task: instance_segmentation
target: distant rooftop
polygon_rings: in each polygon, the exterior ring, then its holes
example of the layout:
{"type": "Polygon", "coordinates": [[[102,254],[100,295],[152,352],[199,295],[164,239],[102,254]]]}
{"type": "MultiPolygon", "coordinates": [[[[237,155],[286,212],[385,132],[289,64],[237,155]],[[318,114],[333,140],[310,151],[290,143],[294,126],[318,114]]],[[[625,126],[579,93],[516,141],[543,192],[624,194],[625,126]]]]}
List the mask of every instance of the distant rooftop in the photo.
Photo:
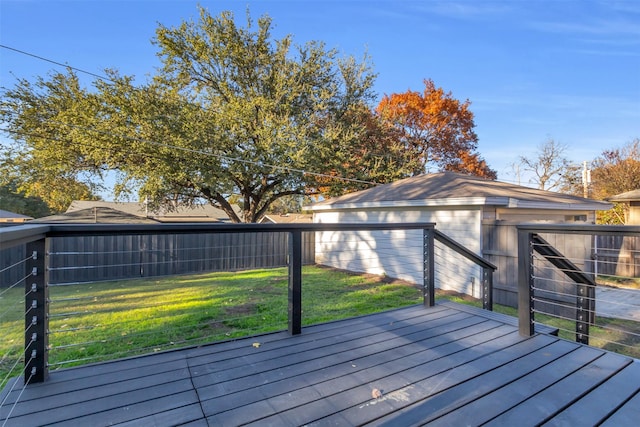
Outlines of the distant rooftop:
{"type": "Polygon", "coordinates": [[[0,209],[0,222],[24,222],[33,219],[32,217],[0,209]]]}
{"type": "Polygon", "coordinates": [[[640,201],[640,189],[635,189],[637,190],[634,190],[623,193],[609,197],[608,200],[616,202],[639,201],[640,201]]]}
{"type": "Polygon", "coordinates": [[[314,211],[332,209],[422,206],[482,205],[501,206],[511,208],[606,210],[612,207],[610,203],[565,194],[542,190],[450,172],[440,172],[403,179],[395,182],[348,194],[317,203],[309,208],[314,211]]]}
{"type": "Polygon", "coordinates": [[[96,208],[94,207],[108,208],[119,211],[141,218],[146,218],[161,222],[230,222],[229,216],[222,210],[209,205],[198,205],[190,207],[181,206],[172,211],[166,210],[155,211],[147,210],[144,202],[118,202],[96,201],[73,201],[66,212],[67,214],[72,212],[96,208]]]}

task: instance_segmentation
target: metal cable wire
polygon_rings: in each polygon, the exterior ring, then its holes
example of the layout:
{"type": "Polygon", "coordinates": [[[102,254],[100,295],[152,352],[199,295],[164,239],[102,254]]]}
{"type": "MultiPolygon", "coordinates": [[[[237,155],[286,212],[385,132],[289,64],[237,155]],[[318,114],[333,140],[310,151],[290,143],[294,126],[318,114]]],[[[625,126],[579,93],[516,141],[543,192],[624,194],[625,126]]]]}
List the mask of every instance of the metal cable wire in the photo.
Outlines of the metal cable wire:
{"type": "Polygon", "coordinates": [[[25,263],[32,259],[33,259],[33,255],[32,255],[13,264],[8,266],[1,269],[0,268],[0,273],[3,273],[11,269],[12,268],[16,267],[25,263]]]}
{"type": "Polygon", "coordinates": [[[0,297],[1,297],[6,293],[15,287],[27,280],[28,278],[33,276],[33,272],[22,278],[13,284],[2,291],[0,291],[0,297]]]}
{"type": "MultiPolygon", "coordinates": [[[[3,423],[2,427],[6,426],[6,424],[9,420],[13,412],[26,388],[35,374],[35,368],[33,368],[28,379],[25,382],[19,394],[6,417],[3,423]]],[[[12,387],[9,393],[7,393],[7,398],[13,390],[13,385],[12,387]]],[[[33,357],[27,362],[27,364],[31,362],[33,357]]],[[[14,384],[14,387],[16,383],[17,385],[17,380],[14,384]]],[[[0,405],[4,404],[4,400],[0,405]]],[[[24,374],[24,368],[23,371],[24,374]]]]}

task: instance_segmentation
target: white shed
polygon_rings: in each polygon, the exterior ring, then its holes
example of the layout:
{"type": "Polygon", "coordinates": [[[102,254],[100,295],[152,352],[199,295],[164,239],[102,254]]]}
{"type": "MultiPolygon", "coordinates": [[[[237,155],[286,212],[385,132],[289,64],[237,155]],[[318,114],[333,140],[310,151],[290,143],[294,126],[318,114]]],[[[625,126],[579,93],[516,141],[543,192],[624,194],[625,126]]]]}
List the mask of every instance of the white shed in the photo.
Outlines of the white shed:
{"type": "MultiPolygon", "coordinates": [[[[500,267],[495,257],[514,257],[516,242],[509,239],[490,238],[490,231],[500,225],[510,225],[515,233],[514,223],[521,222],[550,222],[554,223],[595,222],[595,210],[607,210],[612,206],[608,203],[450,172],[443,172],[412,177],[317,203],[311,206],[314,223],[352,223],[357,222],[380,223],[434,222],[438,230],[500,267]]],[[[387,275],[420,284],[422,280],[422,235],[416,231],[415,236],[392,234],[385,236],[379,233],[368,236],[367,241],[376,243],[362,243],[354,250],[345,250],[352,238],[334,233],[318,233],[316,237],[316,262],[338,268],[387,275]]],[[[480,270],[447,248],[436,246],[436,287],[455,290],[479,297],[480,270]]],[[[501,279],[494,279],[495,288],[513,292],[517,276],[503,268],[501,279]]],[[[505,303],[504,299],[494,293],[497,302],[505,303]]]]}

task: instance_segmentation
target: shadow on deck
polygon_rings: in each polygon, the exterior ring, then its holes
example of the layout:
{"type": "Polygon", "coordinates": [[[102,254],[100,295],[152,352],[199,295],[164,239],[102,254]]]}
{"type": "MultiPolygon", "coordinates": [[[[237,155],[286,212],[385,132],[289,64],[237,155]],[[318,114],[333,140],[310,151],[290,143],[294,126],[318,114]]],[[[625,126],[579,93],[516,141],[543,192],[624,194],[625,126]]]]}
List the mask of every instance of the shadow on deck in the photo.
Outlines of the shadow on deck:
{"type": "Polygon", "coordinates": [[[1,395],[0,422],[10,426],[53,425],[155,425],[223,426],[248,424],[285,426],[290,425],[483,425],[594,425],[601,422],[613,426],[637,425],[640,415],[640,361],[557,338],[546,330],[527,338],[520,336],[512,318],[447,302],[428,309],[418,306],[304,328],[302,335],[292,336],[285,332],[52,372],[48,382],[26,387],[22,393],[21,379],[11,381],[1,395]]]}

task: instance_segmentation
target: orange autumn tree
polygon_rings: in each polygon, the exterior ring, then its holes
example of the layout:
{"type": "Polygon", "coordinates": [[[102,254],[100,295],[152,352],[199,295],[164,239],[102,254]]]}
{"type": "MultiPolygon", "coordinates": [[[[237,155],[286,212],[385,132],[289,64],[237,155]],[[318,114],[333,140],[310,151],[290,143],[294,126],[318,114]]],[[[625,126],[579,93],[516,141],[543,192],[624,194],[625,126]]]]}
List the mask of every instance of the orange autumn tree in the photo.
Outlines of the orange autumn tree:
{"type": "Polygon", "coordinates": [[[434,167],[438,170],[446,170],[475,175],[496,180],[497,175],[476,152],[478,140],[475,130],[474,115],[469,109],[470,101],[461,102],[453,97],[451,92],[447,93],[441,88],[437,88],[432,80],[424,80],[425,87],[422,93],[409,90],[405,93],[385,95],[376,110],[383,119],[388,121],[400,131],[405,149],[416,159],[412,175],[418,175],[434,167]]]}

